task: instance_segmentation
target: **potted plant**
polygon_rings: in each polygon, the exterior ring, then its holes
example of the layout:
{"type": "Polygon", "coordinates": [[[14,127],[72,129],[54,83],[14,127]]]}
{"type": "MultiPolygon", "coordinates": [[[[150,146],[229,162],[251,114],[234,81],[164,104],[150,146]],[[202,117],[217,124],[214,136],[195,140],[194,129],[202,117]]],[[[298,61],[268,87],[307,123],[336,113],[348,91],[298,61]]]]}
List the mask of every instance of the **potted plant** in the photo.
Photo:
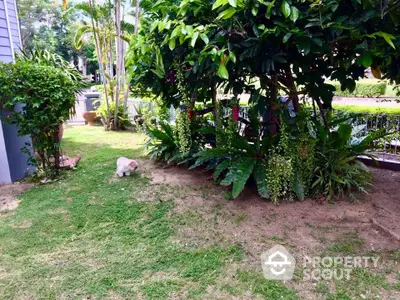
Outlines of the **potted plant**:
{"type": "Polygon", "coordinates": [[[94,126],[95,124],[95,122],[98,117],[97,112],[95,111],[87,111],[83,113],[83,118],[87,121],[89,126],[94,126]]]}

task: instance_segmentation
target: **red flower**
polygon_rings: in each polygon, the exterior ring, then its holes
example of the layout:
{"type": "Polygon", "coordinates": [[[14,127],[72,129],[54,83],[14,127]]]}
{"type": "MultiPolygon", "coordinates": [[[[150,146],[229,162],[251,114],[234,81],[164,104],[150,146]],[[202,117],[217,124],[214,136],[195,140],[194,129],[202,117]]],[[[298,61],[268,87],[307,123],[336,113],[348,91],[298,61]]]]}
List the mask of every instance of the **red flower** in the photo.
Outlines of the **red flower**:
{"type": "Polygon", "coordinates": [[[232,116],[235,121],[239,121],[239,106],[235,105],[232,108],[232,116]]]}
{"type": "Polygon", "coordinates": [[[194,115],[194,111],[191,109],[190,108],[188,112],[189,120],[192,120],[194,115]]]}

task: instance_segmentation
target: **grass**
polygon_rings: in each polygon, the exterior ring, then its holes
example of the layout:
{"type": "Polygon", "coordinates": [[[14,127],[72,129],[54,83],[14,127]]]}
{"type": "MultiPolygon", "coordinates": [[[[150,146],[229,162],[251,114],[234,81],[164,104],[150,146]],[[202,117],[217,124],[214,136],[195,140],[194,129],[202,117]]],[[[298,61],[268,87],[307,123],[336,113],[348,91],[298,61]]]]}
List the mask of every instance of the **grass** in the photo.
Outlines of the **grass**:
{"type": "MultiPolygon", "coordinates": [[[[66,130],[62,149],[69,155],[82,154],[82,159],[76,171],[67,172],[57,181],[44,185],[38,185],[21,196],[21,203],[15,214],[0,219],[0,299],[36,298],[41,299],[125,298],[164,299],[174,297],[202,298],[210,287],[217,286],[223,271],[233,262],[242,260],[243,254],[242,248],[234,243],[224,246],[212,244],[201,247],[187,247],[182,243],[175,243],[171,241],[186,216],[173,211],[174,203],[170,198],[159,201],[143,201],[140,197],[142,192],[155,190],[146,177],[136,174],[120,180],[113,179],[116,159],[120,156],[139,157],[143,155],[141,147],[144,138],[142,134],[104,132],[102,128],[78,127],[66,130]],[[28,221],[31,226],[22,226],[28,221]]],[[[276,292],[289,290],[278,283],[272,283],[276,292]]],[[[248,291],[245,286],[240,290],[236,290],[239,294],[248,291]]]]}
{"type": "MultiPolygon", "coordinates": [[[[66,130],[62,146],[65,153],[71,156],[81,154],[82,159],[76,170],[65,172],[58,181],[36,186],[20,196],[21,202],[14,214],[0,214],[0,299],[167,299],[171,298],[188,299],[228,299],[232,298],[265,299],[299,299],[297,289],[302,289],[300,280],[292,284],[265,280],[259,267],[249,265],[246,251],[225,233],[224,239],[203,243],[189,242],[179,232],[186,227],[212,226],[213,218],[206,224],[200,212],[175,210],[176,200],[194,192],[194,187],[185,188],[161,185],[152,185],[146,175],[134,174],[130,178],[115,179],[115,160],[120,156],[144,158],[142,147],[144,139],[142,134],[126,132],[105,132],[101,127],[74,127],[66,130]]],[[[390,287],[382,274],[358,269],[351,283],[336,282],[336,292],[319,284],[314,292],[326,299],[351,299],[359,296],[363,289],[398,289],[398,283],[390,287]]],[[[357,235],[349,235],[327,247],[330,253],[353,253],[363,245],[357,235]]],[[[233,221],[238,227],[247,220],[246,215],[236,217],[233,221]]],[[[287,242],[282,238],[271,234],[271,240],[281,243],[287,242]]],[[[219,207],[218,215],[225,216],[226,212],[219,207]]]]}

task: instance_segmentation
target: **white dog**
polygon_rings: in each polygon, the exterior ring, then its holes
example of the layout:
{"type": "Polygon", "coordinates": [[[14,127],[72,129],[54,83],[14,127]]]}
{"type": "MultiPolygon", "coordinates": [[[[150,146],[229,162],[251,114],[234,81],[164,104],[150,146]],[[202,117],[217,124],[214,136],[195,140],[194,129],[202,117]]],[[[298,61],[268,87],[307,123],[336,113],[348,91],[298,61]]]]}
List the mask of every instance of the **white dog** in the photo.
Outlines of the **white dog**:
{"type": "Polygon", "coordinates": [[[123,157],[120,157],[117,161],[117,170],[116,172],[119,177],[123,177],[124,175],[129,176],[130,176],[131,173],[137,169],[139,165],[138,165],[137,161],[123,157]]]}

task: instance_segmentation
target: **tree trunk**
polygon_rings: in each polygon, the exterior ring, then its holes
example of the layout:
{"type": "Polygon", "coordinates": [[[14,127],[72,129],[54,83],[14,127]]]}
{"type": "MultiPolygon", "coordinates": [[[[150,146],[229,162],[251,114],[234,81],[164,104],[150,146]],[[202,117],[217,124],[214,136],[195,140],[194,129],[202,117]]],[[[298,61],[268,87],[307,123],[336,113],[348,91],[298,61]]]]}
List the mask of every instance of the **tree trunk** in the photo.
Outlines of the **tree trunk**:
{"type": "Polygon", "coordinates": [[[288,80],[289,96],[289,100],[291,100],[293,104],[295,112],[299,112],[300,110],[299,98],[298,95],[296,86],[294,80],[292,72],[289,66],[285,71],[287,80],[288,80]]]}
{"type": "Polygon", "coordinates": [[[116,37],[116,70],[115,103],[114,126],[114,130],[118,130],[118,121],[119,101],[120,88],[121,64],[121,40],[120,36],[121,32],[121,5],[120,0],[116,0],[115,3],[115,15],[116,37]]]}
{"type": "MultiPolygon", "coordinates": [[[[136,0],[135,7],[135,19],[134,34],[136,35],[138,34],[138,30],[140,13],[140,0],[136,0]]],[[[127,76],[126,81],[127,82],[124,94],[124,110],[126,110],[128,98],[129,96],[130,86],[131,88],[130,80],[129,76],[127,76]]]]}
{"type": "Polygon", "coordinates": [[[96,50],[98,58],[99,68],[101,73],[103,85],[105,93],[105,97],[107,109],[108,119],[110,120],[111,117],[107,92],[107,87],[105,75],[105,65],[104,63],[102,50],[98,34],[98,25],[96,20],[95,22],[94,15],[93,0],[88,0],[90,9],[91,11],[91,19],[96,48],[96,50]]]}

